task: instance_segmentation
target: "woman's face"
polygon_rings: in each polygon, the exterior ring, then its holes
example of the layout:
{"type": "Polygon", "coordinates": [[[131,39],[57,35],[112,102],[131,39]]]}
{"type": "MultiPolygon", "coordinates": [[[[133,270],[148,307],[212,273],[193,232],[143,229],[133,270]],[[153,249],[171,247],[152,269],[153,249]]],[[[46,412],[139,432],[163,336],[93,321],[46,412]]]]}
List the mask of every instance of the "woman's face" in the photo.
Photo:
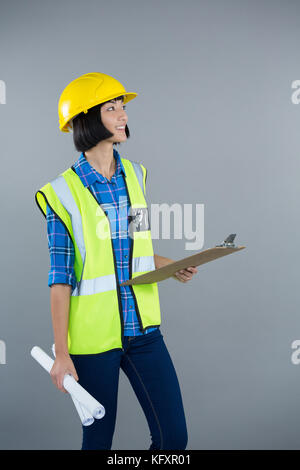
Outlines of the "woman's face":
{"type": "Polygon", "coordinates": [[[125,131],[125,127],[127,123],[128,119],[125,109],[126,107],[121,99],[117,100],[114,99],[109,102],[105,103],[101,108],[101,117],[103,125],[114,135],[106,140],[114,142],[121,142],[126,141],[127,137],[125,131]]]}

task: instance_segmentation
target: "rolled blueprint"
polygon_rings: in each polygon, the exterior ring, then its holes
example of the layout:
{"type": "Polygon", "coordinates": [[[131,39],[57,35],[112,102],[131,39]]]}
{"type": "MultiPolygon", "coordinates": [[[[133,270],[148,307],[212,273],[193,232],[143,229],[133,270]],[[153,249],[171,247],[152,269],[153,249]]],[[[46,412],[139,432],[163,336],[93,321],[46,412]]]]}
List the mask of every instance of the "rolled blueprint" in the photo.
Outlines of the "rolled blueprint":
{"type": "Polygon", "coordinates": [[[94,423],[94,419],[92,415],[86,408],[82,406],[78,400],[71,394],[71,397],[78,413],[82,423],[84,426],[88,426],[94,423]]]}
{"type": "MultiPolygon", "coordinates": [[[[77,382],[71,374],[66,374],[64,377],[63,384],[64,388],[79,401],[82,406],[85,407],[92,416],[97,419],[101,419],[105,414],[105,410],[103,406],[91,395],[77,382]]],[[[54,361],[51,357],[46,354],[42,349],[37,346],[34,346],[31,351],[32,356],[49,374],[51,370],[54,362],[54,361]]]]}
{"type": "MultiPolygon", "coordinates": [[[[71,394],[71,397],[77,411],[79,415],[81,421],[84,426],[88,426],[94,423],[94,419],[92,415],[86,408],[82,406],[78,400],[71,394]]],[[[54,357],[56,357],[55,350],[55,344],[52,345],[52,350],[54,357]]]]}

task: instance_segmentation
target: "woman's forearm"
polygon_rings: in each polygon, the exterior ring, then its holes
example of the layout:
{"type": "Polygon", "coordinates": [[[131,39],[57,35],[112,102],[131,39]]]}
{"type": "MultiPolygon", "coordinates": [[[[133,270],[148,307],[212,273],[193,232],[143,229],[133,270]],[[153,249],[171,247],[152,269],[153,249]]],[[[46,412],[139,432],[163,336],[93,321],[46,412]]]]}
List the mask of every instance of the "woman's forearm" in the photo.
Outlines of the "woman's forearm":
{"type": "Polygon", "coordinates": [[[51,310],[53,331],[54,335],[56,357],[58,355],[68,355],[68,332],[69,310],[71,290],[71,285],[65,284],[55,284],[50,287],[51,310]]]}

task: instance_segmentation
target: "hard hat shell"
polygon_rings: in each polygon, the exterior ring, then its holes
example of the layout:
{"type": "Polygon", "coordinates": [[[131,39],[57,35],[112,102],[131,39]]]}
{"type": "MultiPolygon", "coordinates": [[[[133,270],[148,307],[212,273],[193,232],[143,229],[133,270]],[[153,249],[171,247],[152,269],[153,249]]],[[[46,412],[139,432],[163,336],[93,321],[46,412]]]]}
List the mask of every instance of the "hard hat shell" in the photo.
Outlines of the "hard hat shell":
{"type": "Polygon", "coordinates": [[[104,73],[94,72],[96,73],[87,73],[70,82],[65,88],[61,94],[58,105],[59,127],[62,132],[69,132],[70,125],[69,122],[72,119],[78,114],[82,112],[87,113],[89,109],[98,104],[103,103],[119,96],[124,95],[124,104],[135,98],[138,94],[134,92],[127,92],[122,84],[116,79],[104,73]]]}

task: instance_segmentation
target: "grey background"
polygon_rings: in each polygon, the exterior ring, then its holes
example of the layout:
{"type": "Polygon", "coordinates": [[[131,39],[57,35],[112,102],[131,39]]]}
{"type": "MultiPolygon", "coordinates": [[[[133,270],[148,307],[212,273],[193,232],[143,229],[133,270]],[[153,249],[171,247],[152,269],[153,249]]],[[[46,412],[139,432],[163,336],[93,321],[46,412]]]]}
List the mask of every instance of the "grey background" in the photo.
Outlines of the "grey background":
{"type": "MultiPolygon", "coordinates": [[[[140,93],[127,107],[131,138],[118,149],[121,156],[143,163],[148,169],[147,189],[148,203],[203,203],[205,207],[205,249],[219,243],[230,233],[237,233],[236,243],[247,246],[245,250],[199,268],[198,274],[185,285],[170,279],[159,284],[162,315],[161,330],[177,371],[183,397],[189,434],[188,449],[299,449],[299,368],[291,362],[291,342],[299,337],[299,169],[299,125],[300,107],[291,102],[291,83],[299,78],[300,3],[296,1],[109,1],[1,2],[0,23],[0,77],[7,85],[7,103],[0,106],[1,172],[1,320],[0,339],[5,340],[7,348],[7,365],[0,365],[0,449],[79,449],[81,444],[81,425],[70,398],[57,390],[47,375],[30,357],[30,349],[37,344],[49,352],[53,340],[50,307],[50,290],[47,284],[49,261],[45,221],[34,201],[35,191],[70,166],[80,156],[73,148],[72,136],[58,130],[57,104],[60,93],[69,82],[83,73],[98,71],[109,74],[120,80],[128,90],[140,93]]],[[[150,444],[150,435],[145,417],[126,376],[121,371],[116,428],[112,449],[147,449],[150,444]]],[[[190,255],[184,240],[154,240],[154,252],[175,259],[190,255]]]]}

